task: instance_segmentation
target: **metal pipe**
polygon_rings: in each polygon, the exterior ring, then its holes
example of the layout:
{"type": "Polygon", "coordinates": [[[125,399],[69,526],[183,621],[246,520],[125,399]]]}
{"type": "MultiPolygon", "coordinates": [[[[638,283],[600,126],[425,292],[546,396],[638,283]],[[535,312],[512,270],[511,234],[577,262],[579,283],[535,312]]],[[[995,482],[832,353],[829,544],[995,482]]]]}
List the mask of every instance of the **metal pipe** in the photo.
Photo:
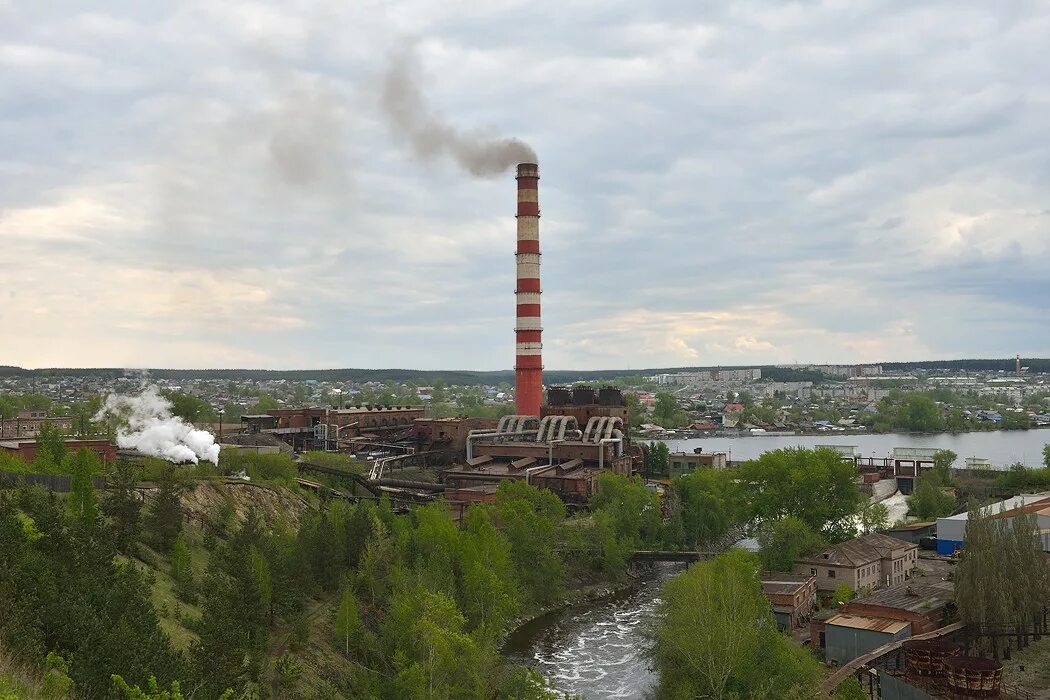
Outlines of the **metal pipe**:
{"type": "Polygon", "coordinates": [[[618,443],[622,446],[623,436],[616,438],[604,438],[598,441],[599,451],[599,469],[604,468],[604,445],[611,443],[618,443]]]}
{"type": "Polygon", "coordinates": [[[526,484],[530,484],[531,474],[534,472],[554,466],[553,459],[553,454],[554,444],[564,442],[564,440],[553,440],[549,442],[549,457],[548,464],[544,465],[540,465],[525,469],[525,478],[526,484]]]}
{"type": "Polygon", "coordinates": [[[468,433],[466,440],[466,447],[467,461],[473,458],[471,441],[478,438],[503,436],[507,437],[525,435],[533,435],[538,432],[535,430],[531,430],[507,432],[480,432],[473,430],[468,433]]]}

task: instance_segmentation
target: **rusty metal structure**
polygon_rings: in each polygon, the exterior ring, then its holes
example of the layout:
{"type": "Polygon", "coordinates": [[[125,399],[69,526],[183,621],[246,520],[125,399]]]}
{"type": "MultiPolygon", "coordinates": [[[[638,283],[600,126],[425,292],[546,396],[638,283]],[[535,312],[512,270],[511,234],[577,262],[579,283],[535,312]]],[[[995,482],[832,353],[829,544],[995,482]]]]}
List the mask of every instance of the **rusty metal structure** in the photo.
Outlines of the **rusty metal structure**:
{"type": "Polygon", "coordinates": [[[517,166],[517,211],[516,284],[516,334],[515,392],[516,412],[521,415],[539,415],[542,399],[542,346],[539,223],[540,214],[538,198],[539,169],[536,163],[522,163],[517,166]]]}

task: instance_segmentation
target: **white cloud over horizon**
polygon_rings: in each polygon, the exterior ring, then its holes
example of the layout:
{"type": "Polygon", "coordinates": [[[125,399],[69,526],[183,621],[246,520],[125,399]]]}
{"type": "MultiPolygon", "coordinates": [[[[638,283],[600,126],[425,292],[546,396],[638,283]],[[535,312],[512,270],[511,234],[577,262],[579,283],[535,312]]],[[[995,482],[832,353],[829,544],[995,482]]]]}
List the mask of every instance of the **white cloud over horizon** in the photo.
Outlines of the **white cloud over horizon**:
{"type": "Polygon", "coordinates": [[[565,1],[339,3],[326,1],[45,2],[0,3],[0,364],[40,366],[501,369],[513,365],[514,183],[511,175],[476,179],[443,159],[420,164],[378,108],[382,75],[391,54],[413,45],[431,110],[461,130],[523,138],[540,154],[546,367],[573,369],[1050,355],[1050,141],[1050,83],[1043,64],[1050,39],[1050,6],[1035,1],[910,3],[903,0],[743,0],[699,6],[680,0],[641,4],[565,1]]]}

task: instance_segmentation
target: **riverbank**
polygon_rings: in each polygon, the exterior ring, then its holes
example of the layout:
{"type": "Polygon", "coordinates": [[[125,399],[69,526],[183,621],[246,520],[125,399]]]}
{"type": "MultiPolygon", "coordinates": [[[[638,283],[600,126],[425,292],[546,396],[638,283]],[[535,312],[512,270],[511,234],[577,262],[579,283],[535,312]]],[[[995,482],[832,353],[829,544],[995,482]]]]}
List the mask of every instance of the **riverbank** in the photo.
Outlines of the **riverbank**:
{"type": "Polygon", "coordinates": [[[527,628],[541,624],[547,618],[558,615],[573,607],[593,604],[603,600],[630,593],[639,587],[643,581],[629,572],[623,582],[610,582],[585,586],[567,591],[558,601],[520,615],[513,622],[513,626],[504,633],[500,644],[501,654],[513,636],[526,633],[527,628]]]}
{"type": "Polygon", "coordinates": [[[659,563],[641,572],[634,580],[605,595],[552,611],[519,628],[503,645],[502,652],[509,661],[534,668],[542,674],[558,692],[581,696],[587,700],[623,700],[647,697],[657,680],[649,666],[647,629],[660,602],[660,594],[666,581],[685,570],[683,564],[659,563]]]}

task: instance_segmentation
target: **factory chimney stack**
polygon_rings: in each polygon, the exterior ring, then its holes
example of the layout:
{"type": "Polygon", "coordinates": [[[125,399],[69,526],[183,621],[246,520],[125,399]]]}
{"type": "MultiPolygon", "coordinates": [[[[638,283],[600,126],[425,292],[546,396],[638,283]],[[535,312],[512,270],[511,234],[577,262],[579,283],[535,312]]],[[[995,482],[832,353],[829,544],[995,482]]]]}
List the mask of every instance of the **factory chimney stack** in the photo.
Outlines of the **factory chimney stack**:
{"type": "Polygon", "coordinates": [[[539,242],[538,165],[534,163],[519,163],[517,167],[517,233],[516,266],[517,277],[516,290],[516,345],[515,382],[516,413],[520,415],[539,415],[542,398],[542,357],[540,297],[540,257],[539,242]]]}

